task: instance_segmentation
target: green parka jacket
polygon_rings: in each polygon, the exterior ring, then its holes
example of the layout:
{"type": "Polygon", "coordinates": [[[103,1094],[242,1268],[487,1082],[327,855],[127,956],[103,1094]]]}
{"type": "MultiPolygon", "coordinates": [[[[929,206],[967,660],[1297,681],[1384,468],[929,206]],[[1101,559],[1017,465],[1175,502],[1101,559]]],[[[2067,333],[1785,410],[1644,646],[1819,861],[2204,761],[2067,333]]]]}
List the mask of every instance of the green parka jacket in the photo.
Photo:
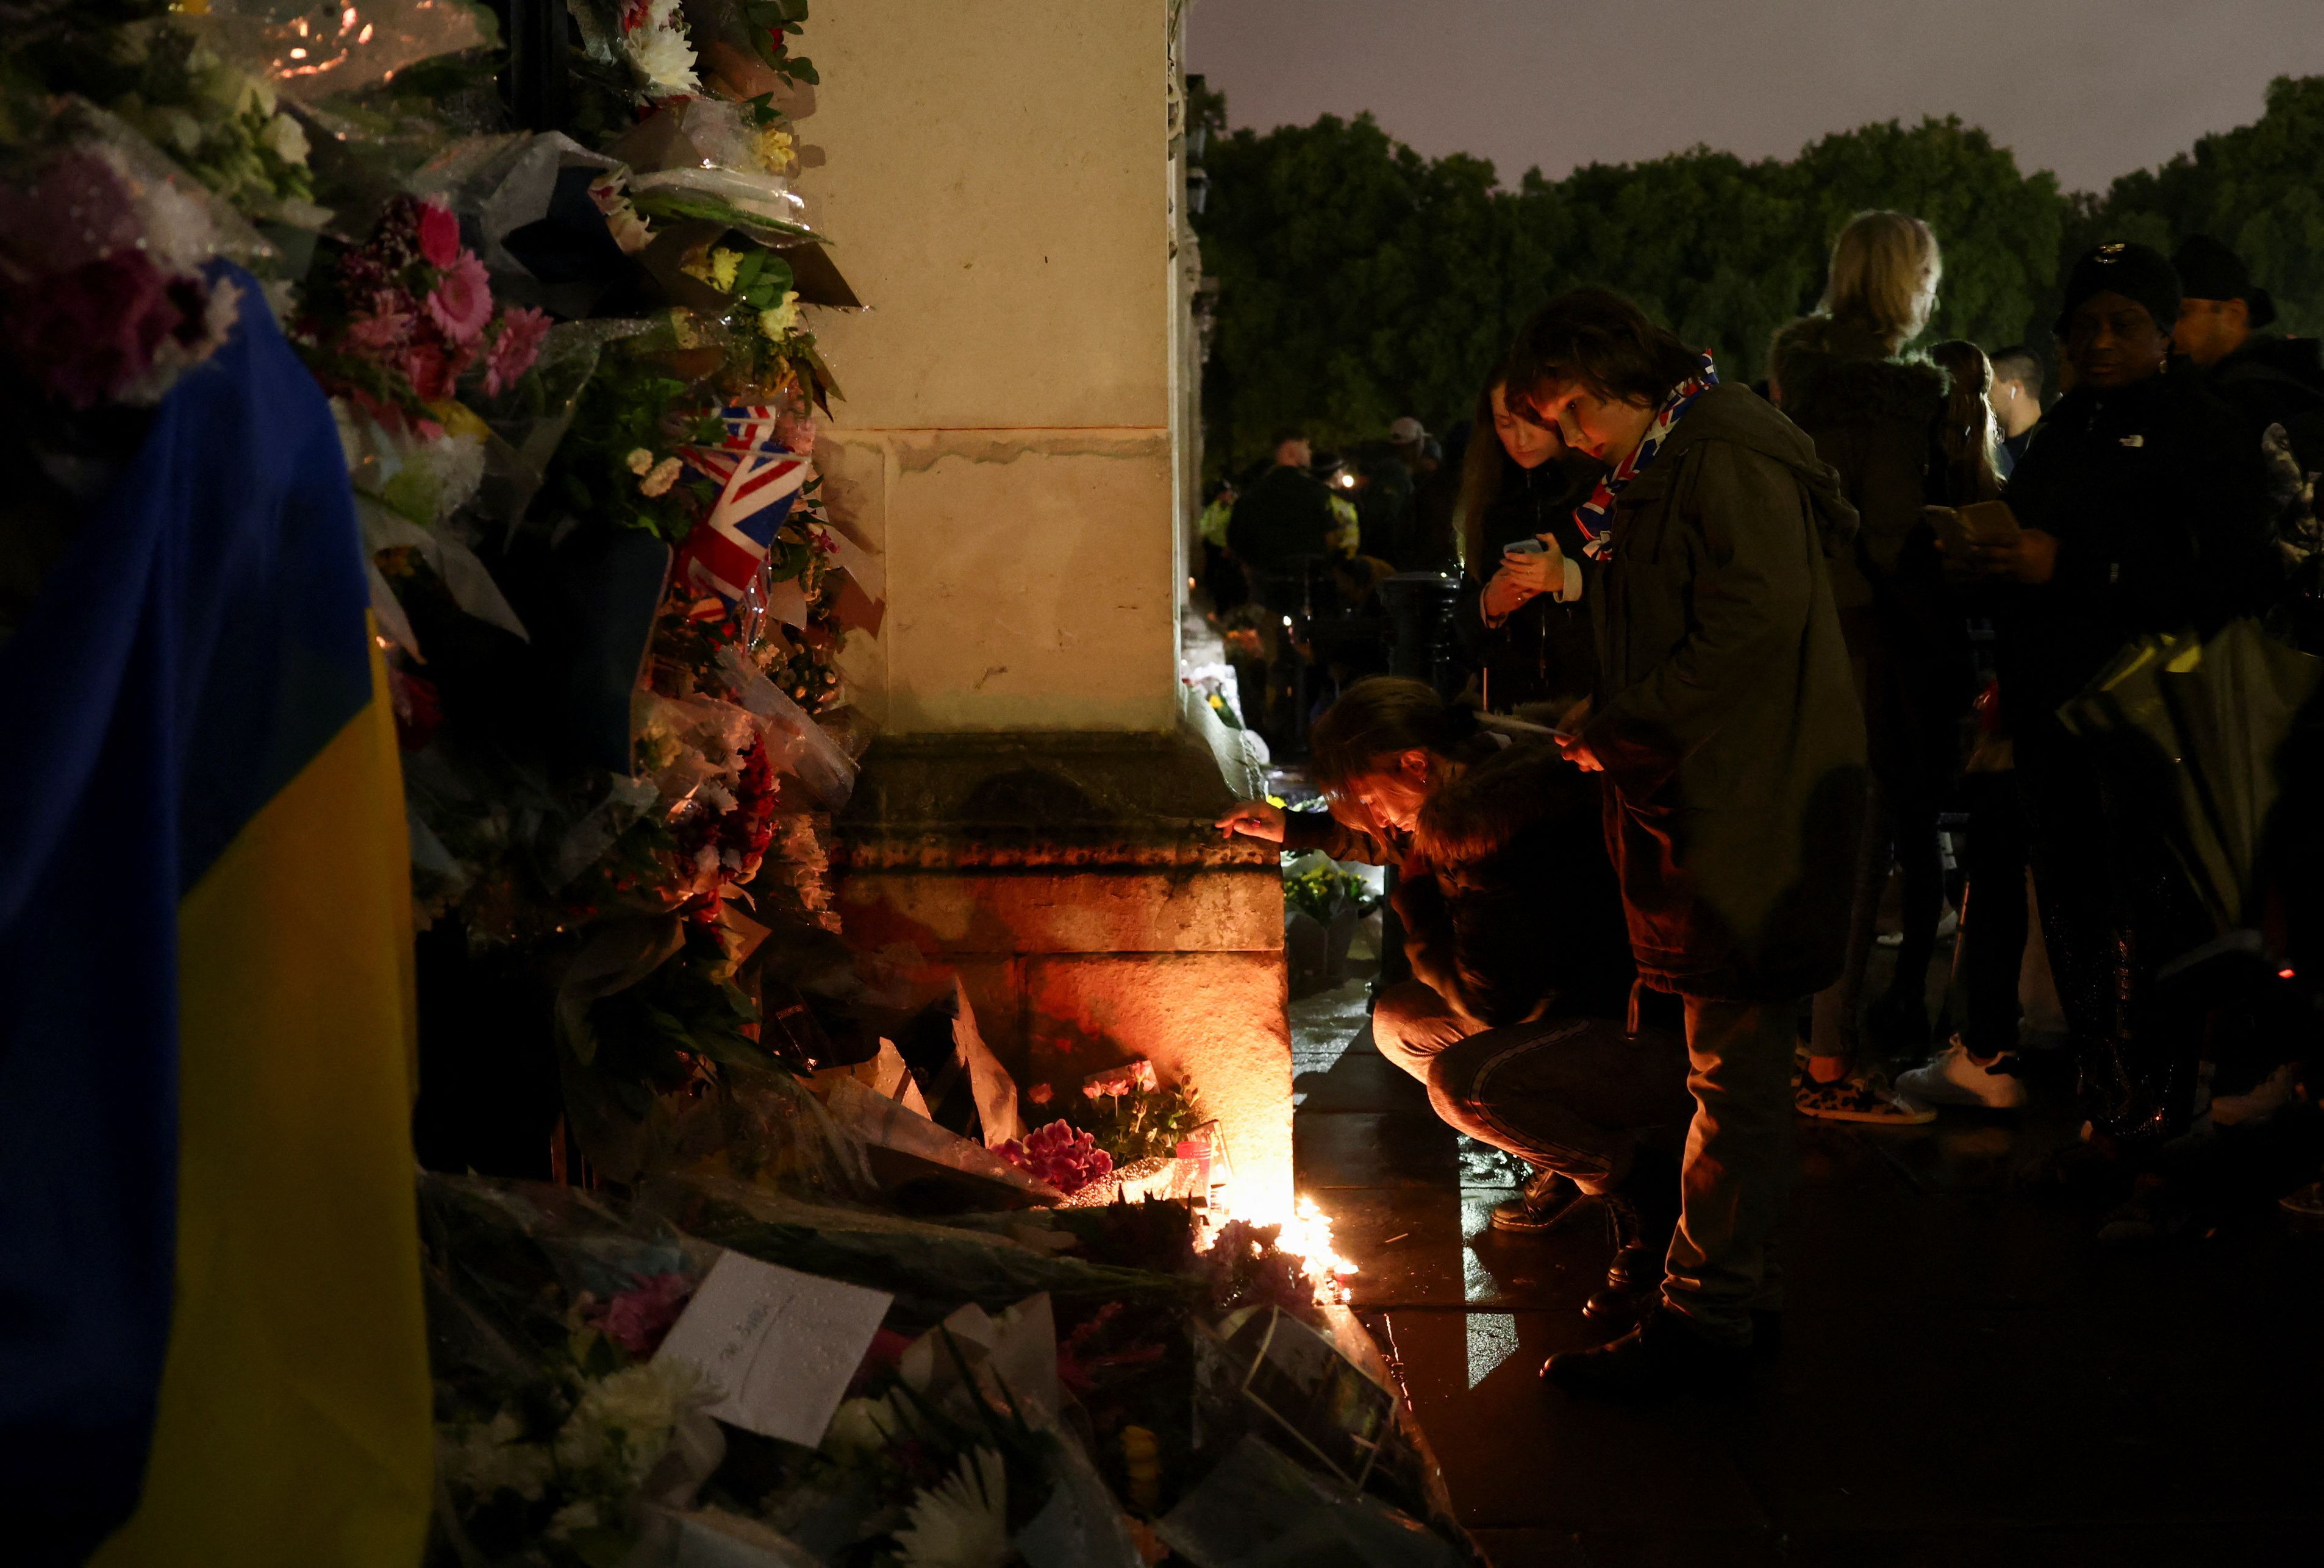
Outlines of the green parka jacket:
{"type": "Polygon", "coordinates": [[[1721,384],[1702,393],[1673,429],[1655,461],[1618,495],[1608,557],[1586,573],[1602,674],[1582,739],[1607,769],[1607,842],[1621,883],[1636,963],[1648,983],[1683,994],[1720,999],[1778,1001],[1806,996],[1835,979],[1842,965],[1853,861],[1864,803],[1866,735],[1833,600],[1830,561],[1852,550],[1858,518],[1808,437],[1768,403],[1741,385],[1721,384]]]}

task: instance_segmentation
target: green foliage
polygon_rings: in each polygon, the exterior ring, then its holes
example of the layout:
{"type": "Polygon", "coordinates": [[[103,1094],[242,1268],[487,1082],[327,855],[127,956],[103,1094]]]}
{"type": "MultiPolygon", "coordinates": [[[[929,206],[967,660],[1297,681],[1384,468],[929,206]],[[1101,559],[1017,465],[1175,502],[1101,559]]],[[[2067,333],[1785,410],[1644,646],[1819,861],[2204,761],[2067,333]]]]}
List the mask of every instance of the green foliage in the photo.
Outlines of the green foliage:
{"type": "Polygon", "coordinates": [[[2250,125],[2208,136],[2163,167],[2119,178],[2103,198],[2077,198],[2068,248],[2073,252],[2103,240],[2135,240],[2168,250],[2191,234],[2209,234],[2238,252],[2257,280],[2271,290],[2282,314],[2273,330],[2301,334],[2324,332],[2324,77],[2279,78],[2270,86],[2263,118],[2250,125]]]}
{"type": "MultiPolygon", "coordinates": [[[[1206,270],[1221,280],[1217,336],[1204,383],[1207,445],[1214,472],[1259,460],[1274,426],[1304,420],[1328,444],[1379,436],[1391,418],[1409,412],[1439,429],[1469,414],[1480,380],[1526,314],[1557,291],[1589,283],[1616,289],[1715,357],[1728,380],[1763,377],[1770,334],[1820,297],[1831,241],[1857,211],[1888,206],[1926,218],[1943,244],[1946,274],[1928,339],[1964,336],[1991,348],[2023,340],[2046,346],[2064,267],[2099,240],[2136,239],[2168,251],[2190,233],[2209,233],[2238,250],[2280,304],[2283,331],[2324,331],[2324,78],[2278,79],[2257,124],[2210,136],[2157,170],[2124,177],[2104,197],[2063,194],[2049,172],[2024,173],[2008,150],[1955,118],[1877,124],[1822,138],[1789,160],[1750,161],[1702,147],[1635,165],[1591,165],[1553,182],[1534,170],[1504,189],[1489,163],[1459,153],[1433,162],[1390,140],[1370,117],[1213,136],[1204,161],[1212,185],[1200,227],[1206,270]]],[[[1192,107],[1207,124],[1223,126],[1224,105],[1206,92],[1192,107]]]]}

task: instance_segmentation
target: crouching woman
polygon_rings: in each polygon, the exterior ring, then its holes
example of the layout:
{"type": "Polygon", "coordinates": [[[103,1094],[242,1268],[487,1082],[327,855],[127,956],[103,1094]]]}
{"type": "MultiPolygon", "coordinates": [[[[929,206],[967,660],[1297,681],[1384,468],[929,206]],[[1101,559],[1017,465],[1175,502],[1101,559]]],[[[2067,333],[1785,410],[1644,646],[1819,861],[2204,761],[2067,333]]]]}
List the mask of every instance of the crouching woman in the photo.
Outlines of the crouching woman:
{"type": "MultiPolygon", "coordinates": [[[[1435,1110],[1452,1126],[1526,1160],[1535,1173],[1519,1196],[1494,1212],[1498,1229],[1545,1232],[1572,1218],[1585,1196],[1607,1195],[1618,1252],[1609,1288],[1620,1297],[1637,1269],[1659,1284],[1661,1252],[1675,1214],[1677,1156],[1691,1112],[1683,1045],[1674,1032],[1638,1030],[1628,1014],[1634,973],[1619,891],[1604,844],[1599,781],[1567,766],[1556,747],[1480,730],[1473,711],[1449,706],[1422,682],[1379,677],[1357,683],[1313,726],[1311,775],[1331,805],[1327,815],[1244,802],[1221,821],[1222,829],[1347,860],[1397,867],[1396,904],[1414,977],[1382,991],[1373,1010],[1373,1040],[1383,1056],[1426,1084],[1435,1110]]],[[[1623,1304],[1600,1298],[1594,1309],[1612,1312],[1623,1304]]]]}

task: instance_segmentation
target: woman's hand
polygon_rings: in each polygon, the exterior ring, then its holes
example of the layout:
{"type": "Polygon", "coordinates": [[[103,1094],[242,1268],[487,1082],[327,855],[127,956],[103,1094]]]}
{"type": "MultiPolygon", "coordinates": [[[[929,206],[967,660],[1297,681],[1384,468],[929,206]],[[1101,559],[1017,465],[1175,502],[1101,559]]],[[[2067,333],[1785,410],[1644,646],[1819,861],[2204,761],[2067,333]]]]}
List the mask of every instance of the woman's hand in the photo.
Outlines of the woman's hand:
{"type": "Polygon", "coordinates": [[[2054,576],[2058,547],[2057,537],[2044,530],[2026,528],[2012,542],[1982,545],[1977,547],[1980,567],[1989,576],[2002,577],[2029,585],[2043,585],[2054,576]]]}
{"type": "Polygon", "coordinates": [[[1246,801],[1238,803],[1215,823],[1224,838],[1231,839],[1238,834],[1280,845],[1285,839],[1286,819],[1284,809],[1264,801],[1246,801]]]}
{"type": "Polygon", "coordinates": [[[1554,535],[1546,533],[1536,536],[1545,546],[1542,551],[1505,552],[1502,564],[1487,586],[1481,603],[1487,618],[1496,621],[1502,619],[1532,598],[1561,592],[1564,582],[1564,558],[1554,535]]]}

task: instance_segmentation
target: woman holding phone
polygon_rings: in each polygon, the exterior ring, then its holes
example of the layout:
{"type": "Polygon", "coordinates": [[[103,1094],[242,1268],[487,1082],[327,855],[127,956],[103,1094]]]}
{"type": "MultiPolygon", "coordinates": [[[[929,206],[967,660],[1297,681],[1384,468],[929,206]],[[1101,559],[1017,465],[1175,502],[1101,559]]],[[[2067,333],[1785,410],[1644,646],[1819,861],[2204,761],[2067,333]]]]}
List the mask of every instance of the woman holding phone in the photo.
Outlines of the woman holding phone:
{"type": "Polygon", "coordinates": [[[1558,711],[1591,690],[1598,668],[1588,614],[1558,599],[1565,567],[1548,549],[1553,538],[1560,544],[1559,556],[1577,556],[1582,545],[1571,517],[1596,483],[1598,465],[1566,446],[1559,436],[1509,409],[1504,394],[1504,371],[1497,366],[1479,392],[1475,434],[1468,444],[1454,518],[1464,571],[1455,613],[1456,634],[1480,681],[1481,701],[1489,711],[1507,713],[1535,704],[1558,711]]]}

